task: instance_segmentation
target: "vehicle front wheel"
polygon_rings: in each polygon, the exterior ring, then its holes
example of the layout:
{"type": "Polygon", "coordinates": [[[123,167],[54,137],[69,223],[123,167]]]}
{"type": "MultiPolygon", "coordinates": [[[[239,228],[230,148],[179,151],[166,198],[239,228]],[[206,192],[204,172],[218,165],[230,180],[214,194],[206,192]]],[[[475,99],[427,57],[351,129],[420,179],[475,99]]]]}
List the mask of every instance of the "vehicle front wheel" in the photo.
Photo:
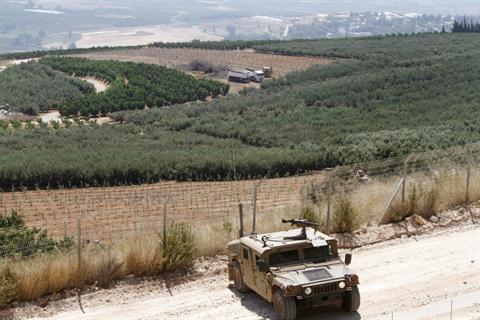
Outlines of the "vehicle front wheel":
{"type": "Polygon", "coordinates": [[[345,311],[349,312],[353,312],[358,310],[360,306],[360,295],[359,290],[357,286],[353,286],[351,291],[345,292],[342,298],[342,309],[345,311]]]}
{"type": "Polygon", "coordinates": [[[240,267],[238,263],[235,263],[233,267],[233,272],[235,288],[238,291],[242,293],[245,293],[249,291],[249,290],[248,286],[244,283],[243,278],[240,267]]]}
{"type": "Polygon", "coordinates": [[[296,320],[297,309],[296,304],[294,297],[285,297],[282,291],[279,288],[275,293],[273,301],[275,311],[278,315],[281,320],[296,320]]]}

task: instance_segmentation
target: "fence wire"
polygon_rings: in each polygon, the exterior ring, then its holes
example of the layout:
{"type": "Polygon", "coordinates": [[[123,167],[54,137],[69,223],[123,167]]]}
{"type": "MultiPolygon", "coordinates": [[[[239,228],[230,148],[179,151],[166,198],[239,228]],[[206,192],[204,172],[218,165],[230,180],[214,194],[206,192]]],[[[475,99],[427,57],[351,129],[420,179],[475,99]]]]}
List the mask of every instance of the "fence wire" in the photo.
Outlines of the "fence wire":
{"type": "MultiPolygon", "coordinates": [[[[15,211],[20,215],[26,226],[45,230],[51,238],[59,240],[69,237],[75,238],[77,233],[77,221],[82,211],[81,230],[84,241],[110,242],[158,233],[163,229],[163,214],[166,210],[168,223],[188,223],[194,226],[207,225],[221,225],[238,226],[238,207],[242,203],[247,225],[252,218],[254,198],[254,186],[260,180],[252,181],[236,181],[204,182],[163,182],[149,185],[53,190],[40,190],[0,193],[0,215],[6,217],[15,211]]],[[[323,223],[331,223],[340,199],[348,199],[360,214],[364,224],[377,224],[389,209],[412,198],[414,193],[435,197],[437,209],[445,209],[450,206],[480,199],[480,143],[464,146],[438,150],[343,166],[306,174],[274,179],[263,179],[257,190],[256,207],[261,223],[271,224],[271,219],[299,215],[304,208],[311,208],[323,223]]],[[[11,228],[23,228],[16,225],[8,225],[0,226],[0,240],[12,235],[11,228]]]]}

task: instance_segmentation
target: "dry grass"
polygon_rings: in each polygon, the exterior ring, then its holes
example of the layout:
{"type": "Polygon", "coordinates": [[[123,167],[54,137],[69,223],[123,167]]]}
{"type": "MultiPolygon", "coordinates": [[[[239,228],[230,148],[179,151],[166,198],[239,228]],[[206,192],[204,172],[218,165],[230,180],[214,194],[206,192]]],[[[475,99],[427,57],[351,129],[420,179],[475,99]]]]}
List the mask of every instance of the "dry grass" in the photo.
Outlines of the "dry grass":
{"type": "MultiPolygon", "coordinates": [[[[468,201],[466,191],[466,176],[467,172],[465,168],[455,169],[448,168],[427,173],[418,173],[410,174],[407,178],[405,201],[401,199],[401,188],[395,196],[383,222],[387,223],[401,221],[406,217],[415,214],[428,218],[438,212],[453,208],[466,203],[480,200],[480,168],[471,168],[471,174],[468,201]]],[[[366,225],[376,225],[382,217],[401,180],[399,176],[383,178],[372,178],[366,183],[356,183],[352,180],[336,183],[337,188],[332,195],[331,204],[332,219],[337,208],[341,203],[342,198],[349,199],[353,207],[358,214],[358,227],[366,225]]],[[[315,213],[320,216],[322,223],[326,222],[327,202],[324,190],[318,186],[310,186],[308,191],[303,194],[303,206],[309,206],[315,209],[315,213]]]]}
{"type": "Polygon", "coordinates": [[[138,276],[151,275],[180,270],[189,266],[195,258],[196,238],[187,225],[174,225],[169,228],[165,247],[162,246],[162,239],[157,234],[132,241],[126,241],[109,246],[93,245],[82,248],[80,269],[79,267],[76,250],[69,252],[44,254],[25,259],[11,259],[0,261],[0,303],[6,304],[11,296],[17,301],[28,301],[35,300],[46,295],[58,293],[67,289],[80,288],[86,285],[93,285],[98,287],[107,288],[116,280],[122,279],[131,274],[138,276]],[[14,286],[9,283],[10,275],[14,286]]]}
{"type": "Polygon", "coordinates": [[[138,277],[154,275],[158,273],[161,267],[160,264],[161,250],[158,242],[158,238],[150,236],[151,237],[145,237],[137,238],[127,244],[123,250],[126,254],[125,262],[125,266],[131,273],[138,277]]]}
{"type": "Polygon", "coordinates": [[[114,247],[105,249],[99,248],[89,251],[87,257],[83,257],[85,262],[82,265],[80,277],[81,282],[80,286],[93,284],[94,285],[103,288],[108,288],[114,280],[123,279],[130,270],[123,268],[125,264],[125,253],[120,249],[114,247]]]}
{"type": "Polygon", "coordinates": [[[79,283],[83,282],[77,271],[77,260],[74,253],[67,253],[65,254],[46,254],[31,259],[15,261],[11,260],[11,265],[13,270],[16,287],[16,300],[21,301],[25,301],[34,300],[45,295],[61,292],[63,290],[73,288],[79,283]]]}
{"type": "Polygon", "coordinates": [[[226,246],[228,242],[234,239],[239,235],[238,231],[238,227],[233,228],[227,227],[227,228],[222,224],[217,224],[215,225],[204,225],[196,229],[195,232],[197,236],[197,247],[198,249],[197,254],[200,256],[213,256],[225,253],[226,246]]]}
{"type": "MultiPolygon", "coordinates": [[[[239,219],[235,219],[231,223],[208,224],[200,225],[195,230],[197,241],[197,254],[200,256],[211,256],[225,253],[228,242],[239,237],[239,219]]],[[[282,224],[281,218],[289,219],[301,217],[302,209],[301,205],[293,205],[280,210],[268,211],[264,213],[260,212],[257,214],[256,233],[266,233],[290,228],[290,224],[282,224]]],[[[251,212],[244,212],[244,234],[249,235],[252,230],[252,217],[251,212]]]]}
{"type": "Polygon", "coordinates": [[[397,222],[402,220],[406,217],[417,214],[425,218],[429,218],[436,213],[442,211],[465,204],[469,201],[478,197],[478,189],[471,185],[470,192],[471,196],[467,200],[466,187],[466,179],[465,172],[454,170],[445,170],[440,172],[436,172],[430,175],[418,174],[410,178],[407,183],[405,201],[401,202],[401,197],[397,196],[387,215],[387,222],[397,222]]]}
{"type": "Polygon", "coordinates": [[[434,184],[438,189],[439,197],[438,206],[438,210],[444,210],[461,205],[465,204],[467,200],[466,197],[466,181],[465,172],[462,172],[454,170],[439,172],[432,180],[429,184],[434,184]]]}

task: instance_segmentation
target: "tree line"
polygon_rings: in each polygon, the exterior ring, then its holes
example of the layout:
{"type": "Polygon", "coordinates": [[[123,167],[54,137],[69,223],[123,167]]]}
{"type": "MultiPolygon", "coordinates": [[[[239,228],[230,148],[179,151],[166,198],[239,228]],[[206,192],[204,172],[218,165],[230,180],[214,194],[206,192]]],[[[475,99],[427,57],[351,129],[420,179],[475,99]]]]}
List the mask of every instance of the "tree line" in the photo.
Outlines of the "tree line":
{"type": "Polygon", "coordinates": [[[67,74],[83,77],[88,76],[105,80],[110,83],[109,88],[102,93],[82,95],[61,103],[57,106],[62,115],[75,115],[80,114],[85,116],[101,114],[123,110],[141,109],[185,103],[189,101],[204,100],[209,96],[225,95],[228,91],[230,86],[216,81],[195,78],[182,72],[164,67],[155,65],[129,62],[107,61],[96,61],[83,58],[63,57],[45,57],[40,60],[40,63],[67,74]]]}
{"type": "Polygon", "coordinates": [[[74,98],[79,97],[85,94],[95,94],[94,86],[84,81],[69,77],[63,73],[52,69],[51,67],[34,62],[29,62],[9,67],[4,71],[0,73],[0,107],[10,111],[21,112],[30,115],[35,115],[41,111],[45,111],[74,98]]]}
{"type": "Polygon", "coordinates": [[[479,22],[475,22],[471,19],[468,23],[466,17],[464,17],[463,21],[459,21],[455,20],[452,28],[452,32],[455,33],[479,33],[480,31],[480,24],[479,22]]]}

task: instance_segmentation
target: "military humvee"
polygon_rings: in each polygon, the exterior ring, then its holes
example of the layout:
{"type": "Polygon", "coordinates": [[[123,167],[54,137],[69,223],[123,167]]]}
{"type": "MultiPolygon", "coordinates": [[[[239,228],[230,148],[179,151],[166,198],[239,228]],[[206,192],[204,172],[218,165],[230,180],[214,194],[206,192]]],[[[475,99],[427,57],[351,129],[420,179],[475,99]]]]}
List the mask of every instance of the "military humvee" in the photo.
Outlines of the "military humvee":
{"type": "Polygon", "coordinates": [[[351,254],[345,255],[345,262],[339,258],[336,240],[316,230],[318,225],[302,220],[282,220],[283,223],[288,223],[301,228],[266,234],[253,234],[228,243],[228,272],[229,280],[234,282],[234,287],[241,292],[252,290],[274,305],[274,309],[281,319],[288,320],[296,319],[297,305],[301,304],[312,307],[336,304],[340,304],[345,311],[352,312],[356,311],[360,305],[360,296],[358,288],[359,278],[348,267],[351,261],[351,254]]]}

